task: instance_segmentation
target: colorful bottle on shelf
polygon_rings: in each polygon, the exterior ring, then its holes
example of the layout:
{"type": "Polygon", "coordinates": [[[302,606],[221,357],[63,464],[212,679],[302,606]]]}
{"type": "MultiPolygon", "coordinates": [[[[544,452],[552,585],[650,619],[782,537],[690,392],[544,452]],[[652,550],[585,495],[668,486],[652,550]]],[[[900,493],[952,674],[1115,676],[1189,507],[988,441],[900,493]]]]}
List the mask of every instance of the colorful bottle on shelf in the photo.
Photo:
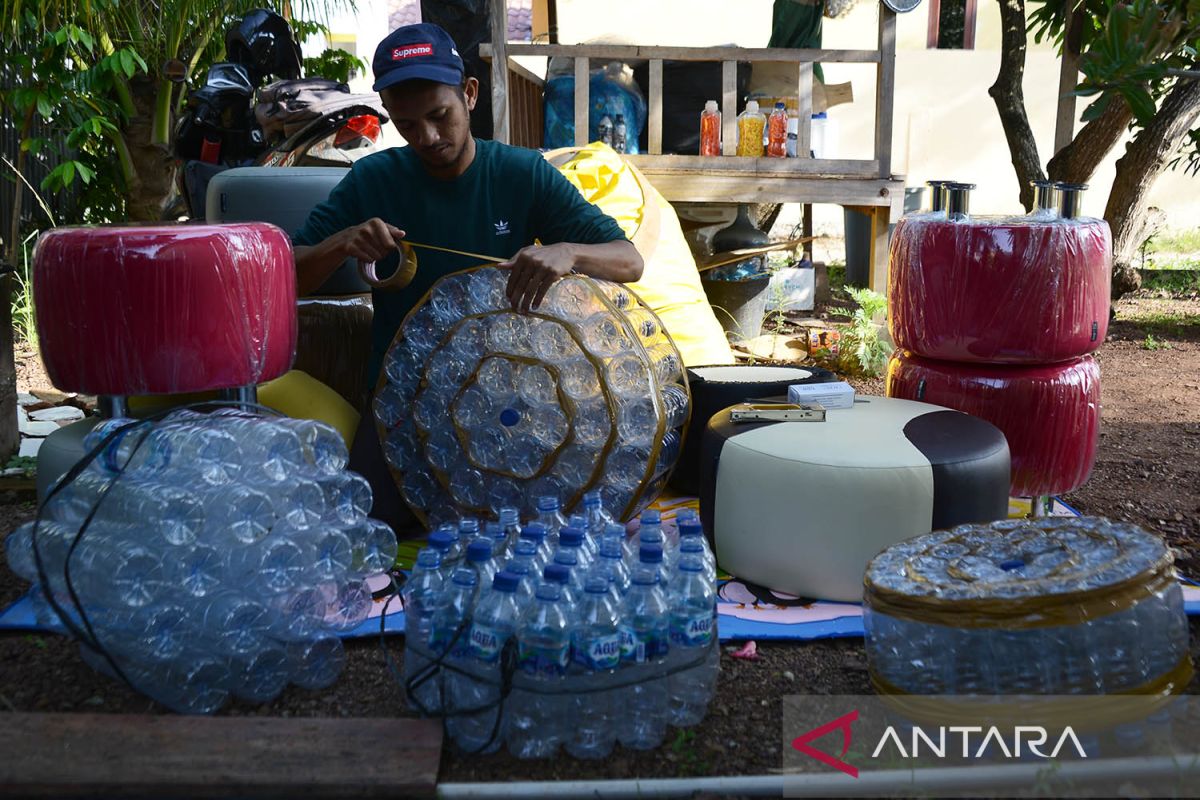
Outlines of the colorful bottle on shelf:
{"type": "Polygon", "coordinates": [[[777,102],[767,122],[767,144],[766,155],[770,157],[786,157],[787,127],[788,122],[786,108],[784,102],[777,102]]]}
{"type": "Polygon", "coordinates": [[[623,153],[627,152],[627,130],[625,120],[623,114],[617,114],[614,122],[612,138],[612,146],[615,151],[619,153],[623,153]]]}
{"type": "Polygon", "coordinates": [[[738,117],[738,136],[736,154],[740,156],[760,157],[764,154],[763,140],[766,120],[760,112],[757,101],[752,100],[747,102],[746,108],[738,117]]]}
{"type": "Polygon", "coordinates": [[[721,137],[722,115],[715,100],[708,100],[700,118],[700,133],[699,156],[716,156],[721,154],[721,137]]]}

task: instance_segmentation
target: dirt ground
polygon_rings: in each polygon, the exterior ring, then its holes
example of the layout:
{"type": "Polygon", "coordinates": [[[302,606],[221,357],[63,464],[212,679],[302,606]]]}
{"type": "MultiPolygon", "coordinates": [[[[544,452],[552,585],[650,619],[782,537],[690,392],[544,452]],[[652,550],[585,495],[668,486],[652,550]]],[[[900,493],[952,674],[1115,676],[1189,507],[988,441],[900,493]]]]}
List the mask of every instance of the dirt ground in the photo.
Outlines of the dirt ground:
{"type": "MultiPolygon", "coordinates": [[[[1181,573],[1200,578],[1200,375],[1200,300],[1143,296],[1120,302],[1108,338],[1098,354],[1102,368],[1103,404],[1102,438],[1095,469],[1087,484],[1064,499],[1085,513],[1132,521],[1160,532],[1175,549],[1181,573]]],[[[601,763],[579,762],[564,756],[549,762],[519,762],[504,754],[486,757],[463,757],[447,747],[441,773],[441,781],[533,780],[764,774],[781,768],[781,694],[853,694],[870,692],[862,640],[845,639],[793,644],[760,644],[758,661],[742,661],[723,654],[717,698],[705,723],[694,731],[670,732],[666,746],[650,754],[618,750],[601,763]]],[[[0,634],[0,707],[10,710],[138,713],[162,711],[152,703],[90,670],[80,660],[75,646],[59,636],[0,634]]],[[[230,715],[301,716],[385,716],[406,714],[399,687],[383,664],[378,639],[350,643],[347,667],[335,687],[317,693],[290,688],[274,702],[259,707],[238,703],[221,712],[230,715]]],[[[0,534],[33,515],[32,505],[11,494],[0,497],[0,534]]],[[[0,565],[0,608],[17,598],[27,587],[0,565]]],[[[862,392],[882,394],[882,381],[855,381],[862,392]]],[[[401,656],[402,638],[391,638],[386,643],[398,663],[401,656]]],[[[37,370],[21,366],[24,380],[36,379],[37,370]]],[[[1193,656],[1197,654],[1197,623],[1193,623],[1193,656]]]]}

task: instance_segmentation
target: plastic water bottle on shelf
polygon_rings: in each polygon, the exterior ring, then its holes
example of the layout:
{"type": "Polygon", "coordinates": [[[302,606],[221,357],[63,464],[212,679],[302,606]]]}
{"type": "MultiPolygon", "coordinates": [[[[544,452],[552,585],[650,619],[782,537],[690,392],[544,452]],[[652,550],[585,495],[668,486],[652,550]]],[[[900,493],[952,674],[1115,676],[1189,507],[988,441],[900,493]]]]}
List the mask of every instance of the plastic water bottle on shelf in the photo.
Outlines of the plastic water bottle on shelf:
{"type": "Polygon", "coordinates": [[[561,599],[561,585],[547,581],[538,586],[533,604],[522,614],[516,633],[518,666],[513,688],[506,703],[504,729],[507,749],[513,755],[521,759],[548,758],[554,755],[563,741],[568,718],[566,712],[568,701],[567,695],[548,693],[558,689],[566,673],[570,652],[570,635],[568,618],[561,599]]]}
{"type": "Polygon", "coordinates": [[[683,537],[680,541],[676,569],[672,577],[672,587],[680,575],[680,567],[686,558],[691,557],[699,560],[703,568],[705,579],[711,583],[715,584],[716,576],[715,566],[708,560],[707,555],[701,544],[692,537],[683,537]]]}
{"type": "Polygon", "coordinates": [[[681,559],[669,596],[670,610],[670,654],[668,665],[673,672],[667,677],[669,720],[676,728],[697,725],[705,715],[714,690],[719,653],[714,644],[716,633],[716,597],[714,583],[706,577],[703,558],[689,555],[681,559]]]}
{"type": "Polygon", "coordinates": [[[560,533],[559,544],[556,554],[565,550],[574,551],[577,569],[585,572],[589,570],[594,560],[594,556],[585,545],[585,532],[579,528],[569,526],[562,529],[560,533]]]}
{"type": "Polygon", "coordinates": [[[470,620],[478,588],[478,572],[465,567],[454,570],[451,581],[444,591],[433,614],[430,636],[430,650],[433,655],[460,658],[465,656],[469,641],[466,624],[470,620]]]}
{"type": "Polygon", "coordinates": [[[581,591],[573,554],[568,552],[556,554],[554,563],[547,565],[542,572],[544,581],[557,584],[561,587],[561,601],[568,607],[573,607],[581,591]]]}
{"type": "Polygon", "coordinates": [[[532,559],[524,557],[512,557],[501,571],[506,571],[516,576],[518,580],[516,592],[516,599],[519,609],[524,610],[532,601],[534,596],[537,574],[532,567],[532,559]]]}
{"type": "Polygon", "coordinates": [[[699,155],[704,156],[721,156],[721,126],[722,117],[716,100],[708,100],[701,115],[700,124],[700,132],[699,155]]]}
{"type": "Polygon", "coordinates": [[[598,124],[598,141],[611,147],[612,145],[612,136],[613,124],[611,119],[607,114],[601,118],[598,124]]]}
{"type": "Polygon", "coordinates": [[[440,571],[444,580],[448,582],[452,572],[452,564],[455,558],[456,539],[450,532],[438,529],[431,533],[428,539],[428,546],[439,554],[440,560],[440,571]]]}
{"type": "Polygon", "coordinates": [[[498,565],[492,554],[492,542],[480,538],[474,540],[467,546],[466,566],[477,574],[477,587],[481,593],[491,586],[494,576],[498,570],[498,565]]]}
{"type": "Polygon", "coordinates": [[[654,509],[648,508],[641,513],[639,527],[632,537],[626,539],[625,544],[627,559],[631,566],[638,564],[639,552],[642,542],[647,540],[656,544],[661,544],[661,537],[655,534],[661,534],[661,513],[654,509]]]}
{"type": "Polygon", "coordinates": [[[627,127],[623,114],[617,114],[613,125],[612,148],[618,153],[623,154],[627,152],[627,127]]]}
{"type": "Polygon", "coordinates": [[[475,713],[462,714],[446,717],[447,731],[461,749],[469,753],[489,753],[498,750],[502,740],[501,721],[501,655],[503,648],[515,631],[519,616],[516,594],[519,578],[511,572],[501,571],[495,575],[490,590],[484,590],[474,610],[469,632],[469,652],[467,658],[455,664],[469,674],[451,673],[447,680],[449,692],[459,710],[480,709],[475,713]]]}
{"type": "MultiPolygon", "coordinates": [[[[646,562],[634,570],[631,586],[622,601],[621,623],[624,630],[622,682],[627,679],[636,682],[623,689],[615,725],[617,739],[627,748],[643,750],[654,749],[661,744],[667,726],[667,691],[664,667],[669,651],[668,602],[658,578],[658,567],[661,562],[661,550],[656,564],[652,553],[647,553],[646,562]],[[626,655],[627,642],[630,653],[626,655]]],[[[648,545],[646,551],[658,549],[648,545]]]]}
{"type": "Polygon", "coordinates": [[[617,607],[609,590],[608,580],[602,575],[594,574],[585,581],[584,594],[572,622],[571,637],[573,660],[569,671],[575,678],[578,690],[570,699],[569,718],[571,722],[565,744],[567,752],[577,758],[605,758],[610,754],[615,740],[613,723],[617,690],[597,691],[613,682],[620,659],[619,617],[617,607]]]}
{"type": "Polygon", "coordinates": [[[786,107],[783,102],[776,102],[767,122],[767,143],[766,156],[771,157],[786,157],[787,129],[788,121],[786,107]]]}
{"type": "Polygon", "coordinates": [[[537,521],[544,526],[548,543],[552,551],[557,545],[559,531],[567,525],[567,520],[561,512],[561,504],[558,497],[547,495],[538,498],[537,503],[538,514],[537,521]]]}

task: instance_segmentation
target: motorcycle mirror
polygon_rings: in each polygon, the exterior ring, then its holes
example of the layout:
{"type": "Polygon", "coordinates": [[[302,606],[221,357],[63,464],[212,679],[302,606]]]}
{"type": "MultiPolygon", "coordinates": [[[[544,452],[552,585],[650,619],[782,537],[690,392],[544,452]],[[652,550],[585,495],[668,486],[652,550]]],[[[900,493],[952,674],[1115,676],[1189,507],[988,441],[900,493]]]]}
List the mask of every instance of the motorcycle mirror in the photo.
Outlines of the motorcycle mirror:
{"type": "Polygon", "coordinates": [[[187,66],[182,60],[176,59],[170,59],[163,63],[161,69],[161,74],[164,79],[174,83],[182,83],[186,80],[187,66]]]}

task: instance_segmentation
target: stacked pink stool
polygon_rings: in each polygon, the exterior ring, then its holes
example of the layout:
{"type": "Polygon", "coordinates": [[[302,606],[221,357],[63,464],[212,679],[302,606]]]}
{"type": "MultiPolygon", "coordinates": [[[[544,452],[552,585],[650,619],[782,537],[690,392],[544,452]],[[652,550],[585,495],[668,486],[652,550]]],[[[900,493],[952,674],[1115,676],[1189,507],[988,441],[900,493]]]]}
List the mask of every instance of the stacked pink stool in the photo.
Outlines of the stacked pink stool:
{"type": "MultiPolygon", "coordinates": [[[[933,212],[902,218],[893,236],[889,280],[889,328],[897,350],[889,364],[887,395],[949,407],[987,420],[1005,432],[1012,456],[1011,494],[1041,498],[1070,491],[1085,483],[1093,465],[1099,433],[1100,403],[1099,368],[1092,354],[1104,340],[1108,323],[1111,271],[1111,236],[1106,222],[1077,216],[1081,186],[1039,182],[1037,210],[1021,217],[972,217],[968,215],[969,184],[946,183],[933,212]],[[1059,199],[1057,211],[1051,207],[1056,188],[1059,199]]],[[[1045,508],[1044,499],[1034,503],[1036,514],[1045,508]]]]}

